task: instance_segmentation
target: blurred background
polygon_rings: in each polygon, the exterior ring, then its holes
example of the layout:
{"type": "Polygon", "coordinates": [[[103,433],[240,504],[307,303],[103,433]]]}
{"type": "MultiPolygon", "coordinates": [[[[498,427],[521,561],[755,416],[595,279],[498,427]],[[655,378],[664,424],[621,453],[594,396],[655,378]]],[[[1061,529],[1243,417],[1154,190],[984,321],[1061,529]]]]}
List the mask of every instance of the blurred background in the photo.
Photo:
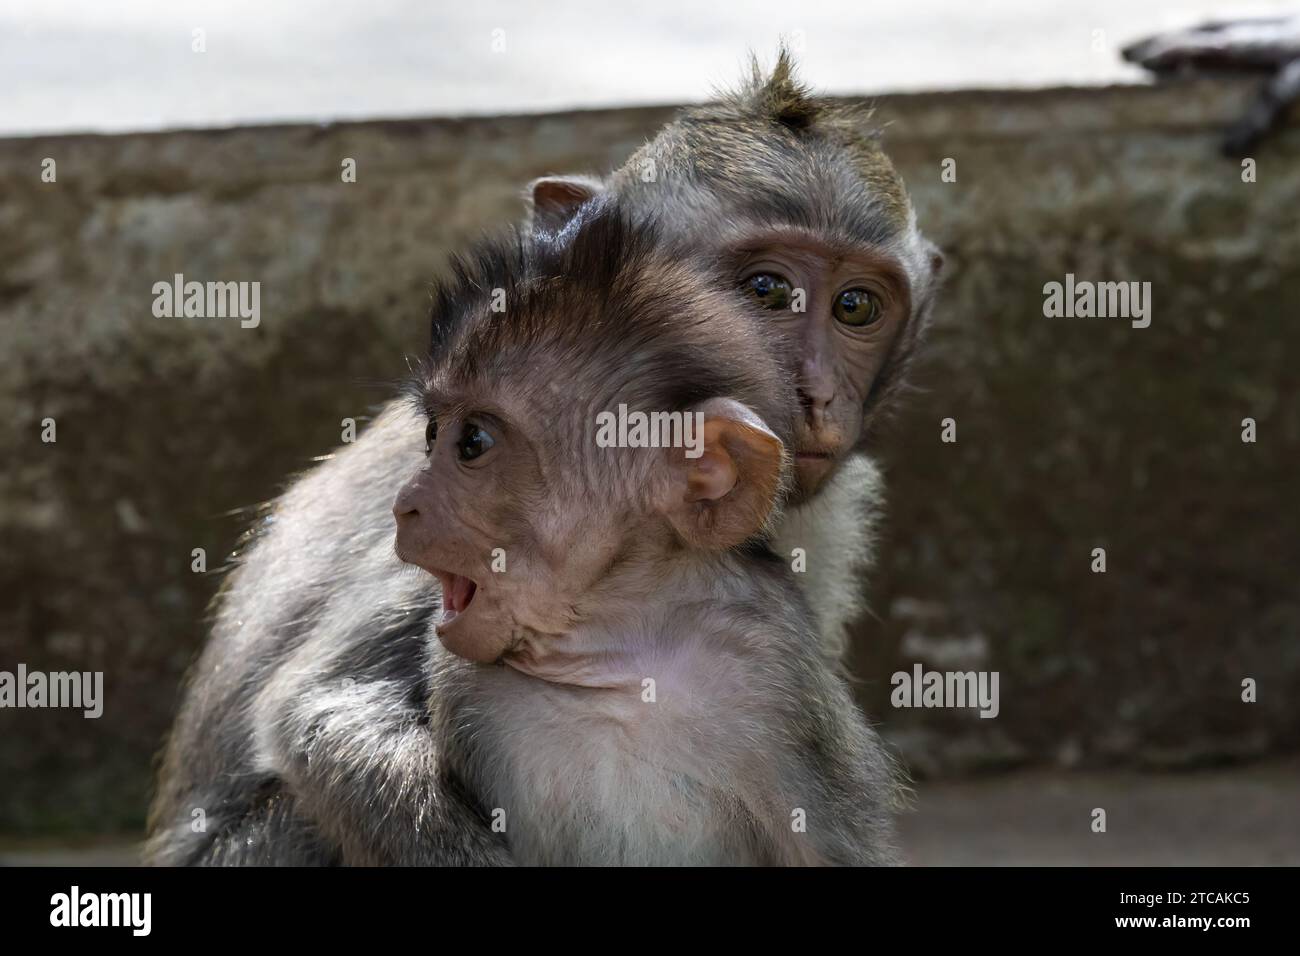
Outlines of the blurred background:
{"type": "Polygon", "coordinates": [[[221,565],[255,508],[339,442],[341,418],[363,420],[385,400],[426,338],[429,290],[450,252],[521,214],[520,187],[542,173],[609,170],[672,117],[672,104],[704,100],[737,77],[750,49],[769,60],[786,36],[811,84],[831,94],[869,97],[928,234],[946,250],[948,282],[911,403],[880,445],[891,498],[878,569],[865,584],[873,611],[855,627],[853,667],[859,699],[915,779],[913,808],[902,821],[909,858],[918,863],[1300,863],[1300,402],[1300,131],[1294,121],[1258,147],[1253,183],[1218,144],[1260,88],[1258,77],[1184,76],[1156,85],[1118,54],[1133,39],[1217,16],[1277,11],[1287,4],[954,2],[550,4],[80,2],[0,5],[0,584],[0,669],[104,671],[104,716],[88,721],[77,711],[0,709],[0,862],[130,861],[147,807],[153,760],[176,708],[181,677],[201,644],[221,565]],[[889,676],[918,662],[931,669],[999,671],[1001,714],[891,708],[889,676]],[[261,324],[154,318],[152,284],[174,275],[261,282],[261,324]],[[1043,318],[1043,285],[1066,276],[1151,282],[1152,326],[1133,330],[1125,320],[1043,318]],[[57,419],[58,443],[41,443],[43,418],[57,419]],[[944,417],[957,419],[958,442],[939,441],[944,417]],[[357,160],[356,183],[340,182],[342,158],[357,160]],[[1090,571],[1094,547],[1107,549],[1107,573],[1090,571]],[[191,571],[191,549],[207,551],[209,572],[191,571]],[[1090,830],[1096,807],[1107,809],[1107,833],[1090,830]],[[1240,440],[1245,417],[1257,420],[1257,442],[1240,440]],[[1244,678],[1257,681],[1257,701],[1242,702],[1244,678]],[[956,182],[940,179],[944,159],[956,160],[956,182]],[[57,161],[57,181],[42,182],[44,160],[57,161]]]}

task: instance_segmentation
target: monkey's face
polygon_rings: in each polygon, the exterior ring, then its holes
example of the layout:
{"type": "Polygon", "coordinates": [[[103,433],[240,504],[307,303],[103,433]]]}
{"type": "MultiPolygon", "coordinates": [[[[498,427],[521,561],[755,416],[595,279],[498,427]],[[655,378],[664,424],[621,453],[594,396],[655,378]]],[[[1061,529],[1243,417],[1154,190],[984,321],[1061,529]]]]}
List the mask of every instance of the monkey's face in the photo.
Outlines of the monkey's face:
{"type": "Polygon", "coordinates": [[[476,662],[494,662],[509,650],[540,635],[563,634],[574,626],[577,600],[609,559],[607,549],[618,545],[582,526],[585,514],[574,507],[553,467],[546,466],[547,448],[528,439],[539,429],[496,409],[431,416],[426,431],[427,460],[399,491],[394,507],[397,557],[432,574],[440,582],[443,608],[435,629],[440,640],[451,652],[476,662]]]}
{"type": "MultiPolygon", "coordinates": [[[[526,672],[550,679],[569,679],[566,668],[575,652],[566,639],[578,626],[618,603],[628,581],[653,581],[660,561],[681,554],[680,542],[697,551],[722,551],[739,545],[764,528],[778,497],[785,457],[782,441],[749,408],[727,398],[700,404],[700,456],[691,459],[683,448],[583,449],[585,428],[563,436],[544,432],[541,408],[517,417],[476,411],[429,420],[426,462],[401,489],[394,504],[397,556],[435,576],[441,585],[443,609],[435,629],[440,640],[452,653],[483,664],[503,659],[526,672]],[[591,473],[623,476],[622,488],[612,479],[605,487],[605,501],[593,498],[591,473]],[[529,441],[529,435],[545,435],[546,441],[529,441]]],[[[563,411],[549,409],[551,422],[563,420],[563,411]]]]}
{"type": "Polygon", "coordinates": [[[793,352],[801,417],[796,434],[795,461],[796,475],[795,502],[814,495],[858,443],[861,436],[868,397],[910,314],[910,293],[905,271],[895,259],[868,247],[833,245],[801,230],[772,230],[748,240],[740,251],[736,274],[742,293],[760,308],[763,319],[793,352]]]}
{"type": "Polygon", "coordinates": [[[797,456],[796,502],[816,493],[852,449],[862,446],[876,416],[891,400],[933,304],[942,257],[920,234],[901,177],[880,148],[866,112],[814,96],[796,80],[785,55],[765,80],[760,74],[717,104],[689,109],[603,182],[583,177],[547,177],[533,183],[533,222],[541,234],[556,231],[602,191],[661,223],[690,259],[699,255],[739,264],[725,279],[741,284],[791,342],[803,420],[794,451],[797,456]]]}
{"type": "Polygon", "coordinates": [[[610,602],[592,594],[614,592],[617,601],[647,588],[630,586],[625,570],[675,562],[687,551],[716,552],[738,547],[766,527],[783,487],[795,403],[789,375],[739,298],[721,289],[716,271],[696,270],[659,247],[657,233],[612,203],[593,206],[562,232],[526,245],[509,240],[481,247],[470,260],[462,260],[436,296],[430,351],[415,384],[428,419],[427,458],[394,501],[397,555],[440,579],[445,601],[436,633],[451,652],[479,662],[537,660],[570,645],[578,626],[608,615],[610,602]],[[497,290],[504,292],[506,315],[495,307],[497,290]]]}
{"type": "Polygon", "coordinates": [[[393,508],[397,526],[396,551],[399,558],[432,574],[441,584],[443,610],[436,624],[439,638],[454,654],[485,663],[497,659],[509,643],[517,623],[508,615],[522,579],[527,577],[525,569],[509,565],[519,562],[523,543],[509,504],[536,479],[536,468],[526,447],[494,416],[482,412],[448,416],[429,416],[426,432],[426,462],[399,492],[393,508]],[[494,572],[495,568],[509,568],[514,574],[494,572]]]}

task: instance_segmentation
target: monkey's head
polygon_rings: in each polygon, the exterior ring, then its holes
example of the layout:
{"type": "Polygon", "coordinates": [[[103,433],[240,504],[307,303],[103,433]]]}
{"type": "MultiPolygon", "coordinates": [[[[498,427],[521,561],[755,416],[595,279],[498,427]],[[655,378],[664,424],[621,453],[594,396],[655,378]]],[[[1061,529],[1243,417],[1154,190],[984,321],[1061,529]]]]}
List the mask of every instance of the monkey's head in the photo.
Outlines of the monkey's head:
{"type": "Polygon", "coordinates": [[[920,235],[904,185],[878,143],[864,110],[812,96],[795,78],[789,55],[783,50],[770,76],[755,70],[750,82],[718,103],[687,110],[604,182],[590,177],[548,177],[531,184],[532,223],[541,234],[560,228],[577,209],[603,192],[612,192],[638,216],[655,216],[681,251],[717,261],[724,282],[743,294],[791,344],[801,416],[796,439],[796,500],[814,494],[850,452],[867,444],[874,422],[892,406],[934,301],[942,259],[936,247],[920,235]]]}
{"type": "Polygon", "coordinates": [[[735,548],[764,533],[784,490],[796,407],[790,377],[755,320],[715,278],[665,253],[649,225],[634,225],[611,203],[589,206],[562,231],[537,241],[488,244],[457,264],[435,298],[432,347],[415,389],[428,421],[426,462],[400,491],[394,506],[398,557],[435,575],[442,583],[444,612],[436,630],[445,647],[466,658],[486,662],[557,640],[624,593],[641,598],[672,562],[735,548]]]}

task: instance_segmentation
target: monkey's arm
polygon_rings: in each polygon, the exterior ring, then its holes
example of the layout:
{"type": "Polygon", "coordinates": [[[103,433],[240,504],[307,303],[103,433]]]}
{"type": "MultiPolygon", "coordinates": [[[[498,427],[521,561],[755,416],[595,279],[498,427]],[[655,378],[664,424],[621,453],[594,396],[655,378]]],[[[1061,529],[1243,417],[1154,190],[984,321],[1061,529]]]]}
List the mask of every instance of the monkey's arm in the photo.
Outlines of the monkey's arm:
{"type": "Polygon", "coordinates": [[[878,866],[898,865],[901,861],[893,823],[893,814],[899,805],[897,770],[879,738],[857,711],[845,692],[847,708],[840,717],[843,750],[837,754],[820,755],[811,763],[821,773],[825,788],[821,805],[822,819],[809,828],[824,862],[841,865],[878,866]]]}
{"type": "Polygon", "coordinates": [[[437,604],[437,588],[399,563],[393,553],[392,502],[398,487],[422,457],[423,420],[408,403],[395,402],[352,444],[299,480],[276,504],[219,595],[212,637],[190,676],[159,780],[145,859],[157,864],[300,864],[335,861],[345,847],[345,862],[455,862],[485,842],[484,828],[453,788],[441,789],[434,733],[425,721],[423,619],[437,604]],[[265,802],[268,786],[285,799],[265,802]],[[417,839],[432,828],[437,834],[428,844],[417,839]],[[197,828],[193,815],[201,810],[205,825],[197,828]]]}
{"type": "Polygon", "coordinates": [[[786,709],[786,734],[792,745],[792,756],[773,765],[780,777],[772,788],[784,802],[779,812],[767,813],[781,863],[804,865],[897,865],[899,861],[892,816],[899,803],[899,772],[880,739],[861,714],[844,681],[830,671],[824,661],[810,661],[794,666],[787,681],[793,692],[789,703],[802,702],[803,706],[786,709]],[[790,826],[793,810],[803,809],[805,827],[801,833],[790,826]]]}
{"type": "Polygon", "coordinates": [[[355,865],[513,865],[504,837],[493,833],[485,817],[461,783],[439,728],[427,719],[424,700],[422,629],[375,640],[365,660],[320,660],[310,653],[295,655],[258,698],[255,708],[259,762],[284,779],[301,808],[326,837],[341,846],[343,863],[355,865]]]}
{"type": "Polygon", "coordinates": [[[783,815],[772,815],[779,824],[791,829],[792,808],[803,809],[804,830],[782,835],[777,844],[779,862],[784,865],[887,866],[901,863],[892,818],[896,802],[895,770],[874,734],[862,726],[870,737],[862,736],[856,728],[830,740],[831,746],[841,748],[837,753],[819,748],[807,751],[803,762],[788,774],[781,791],[789,796],[783,815]]]}
{"type": "MultiPolygon", "coordinates": [[[[240,581],[251,595],[263,588],[246,573],[261,569],[311,598],[302,638],[280,660],[251,701],[255,768],[282,780],[304,814],[342,850],[342,861],[351,864],[400,865],[510,863],[503,839],[492,833],[457,782],[427,708],[431,618],[440,601],[433,578],[402,565],[394,555],[392,506],[397,489],[421,459],[424,421],[408,403],[394,402],[355,444],[298,484],[283,500],[274,529],[260,545],[240,581]]],[[[245,618],[238,599],[223,607],[223,618],[245,618]]]]}
{"type": "Polygon", "coordinates": [[[282,782],[267,778],[258,784],[248,780],[234,781],[222,791],[209,789],[186,800],[205,813],[199,818],[183,812],[151,821],[150,834],[143,850],[143,863],[155,866],[326,866],[338,864],[340,853],[299,810],[292,796],[285,791],[282,782]]]}
{"type": "Polygon", "coordinates": [[[339,850],[324,839],[314,824],[301,813],[294,800],[277,782],[269,782],[256,804],[238,822],[218,829],[213,839],[205,843],[201,856],[189,862],[199,866],[330,866],[339,864],[339,850]]]}

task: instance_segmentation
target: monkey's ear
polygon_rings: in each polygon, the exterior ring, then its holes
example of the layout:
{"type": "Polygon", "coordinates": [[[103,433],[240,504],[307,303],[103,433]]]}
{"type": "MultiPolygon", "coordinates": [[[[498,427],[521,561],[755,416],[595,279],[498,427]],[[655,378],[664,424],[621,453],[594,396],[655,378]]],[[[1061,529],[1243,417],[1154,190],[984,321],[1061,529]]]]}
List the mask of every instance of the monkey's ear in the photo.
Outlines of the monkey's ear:
{"type": "Polygon", "coordinates": [[[598,178],[588,176],[572,175],[542,177],[530,183],[526,197],[528,208],[528,223],[533,231],[558,231],[565,226],[584,203],[604,192],[605,187],[598,178]]]}
{"type": "Polygon", "coordinates": [[[925,240],[925,253],[927,257],[930,271],[930,277],[931,281],[937,281],[942,274],[945,262],[945,258],[939,247],[929,240],[925,240]]]}
{"type": "Polygon", "coordinates": [[[712,399],[697,407],[692,413],[694,447],[669,449],[668,480],[661,510],[688,545],[709,550],[720,550],[738,546],[763,529],[777,504],[786,457],[783,443],[750,408],[731,399],[712,399]]]}

